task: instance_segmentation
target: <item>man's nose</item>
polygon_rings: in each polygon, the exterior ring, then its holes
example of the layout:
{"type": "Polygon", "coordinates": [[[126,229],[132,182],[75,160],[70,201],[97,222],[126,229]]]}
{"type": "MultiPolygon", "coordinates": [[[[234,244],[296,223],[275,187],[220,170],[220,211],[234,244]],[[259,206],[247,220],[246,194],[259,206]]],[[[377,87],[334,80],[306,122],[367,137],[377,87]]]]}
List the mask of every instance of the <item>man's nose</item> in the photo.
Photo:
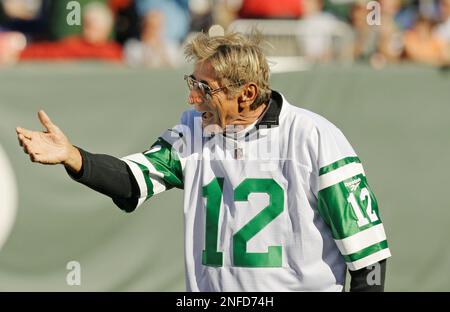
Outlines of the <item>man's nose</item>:
{"type": "Polygon", "coordinates": [[[188,102],[190,105],[199,104],[203,102],[204,102],[204,96],[197,90],[194,89],[190,91],[188,97],[188,102]]]}

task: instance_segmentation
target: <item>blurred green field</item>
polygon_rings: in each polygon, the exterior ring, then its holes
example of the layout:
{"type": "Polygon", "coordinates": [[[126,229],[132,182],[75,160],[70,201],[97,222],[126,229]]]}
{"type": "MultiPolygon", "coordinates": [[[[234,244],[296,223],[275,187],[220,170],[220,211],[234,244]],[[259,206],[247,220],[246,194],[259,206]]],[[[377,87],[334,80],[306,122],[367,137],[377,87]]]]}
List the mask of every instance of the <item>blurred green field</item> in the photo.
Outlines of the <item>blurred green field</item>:
{"type": "MultiPolygon", "coordinates": [[[[69,137],[74,144],[93,152],[122,156],[145,150],[162,131],[176,123],[186,104],[187,89],[183,80],[183,74],[190,71],[188,67],[177,70],[133,70],[121,67],[87,63],[69,64],[26,64],[0,70],[0,143],[10,158],[18,182],[19,202],[17,219],[9,240],[0,252],[0,291],[184,291],[182,191],[173,190],[153,198],[132,214],[125,214],[115,207],[110,199],[71,181],[61,166],[48,167],[31,163],[18,145],[15,134],[15,126],[40,129],[36,114],[39,109],[44,109],[69,137]],[[82,286],[67,286],[66,281],[66,264],[73,259],[81,263],[82,286]]],[[[363,161],[369,181],[378,199],[393,257],[388,262],[386,291],[450,291],[450,285],[450,201],[447,195],[450,147],[450,73],[427,67],[401,65],[375,71],[363,64],[351,67],[326,66],[307,71],[272,75],[271,82],[274,89],[282,92],[292,103],[321,114],[341,128],[363,161]]]]}

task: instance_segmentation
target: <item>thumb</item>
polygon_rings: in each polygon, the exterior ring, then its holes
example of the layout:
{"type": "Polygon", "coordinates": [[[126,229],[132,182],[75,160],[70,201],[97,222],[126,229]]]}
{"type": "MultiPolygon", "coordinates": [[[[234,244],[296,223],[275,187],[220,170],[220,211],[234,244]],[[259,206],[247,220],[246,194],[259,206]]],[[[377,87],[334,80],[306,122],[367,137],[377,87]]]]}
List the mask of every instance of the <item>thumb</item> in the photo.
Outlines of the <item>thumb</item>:
{"type": "Polygon", "coordinates": [[[46,113],[42,110],[41,109],[38,113],[38,116],[41,123],[49,132],[54,132],[59,128],[54,124],[52,122],[46,113]]]}

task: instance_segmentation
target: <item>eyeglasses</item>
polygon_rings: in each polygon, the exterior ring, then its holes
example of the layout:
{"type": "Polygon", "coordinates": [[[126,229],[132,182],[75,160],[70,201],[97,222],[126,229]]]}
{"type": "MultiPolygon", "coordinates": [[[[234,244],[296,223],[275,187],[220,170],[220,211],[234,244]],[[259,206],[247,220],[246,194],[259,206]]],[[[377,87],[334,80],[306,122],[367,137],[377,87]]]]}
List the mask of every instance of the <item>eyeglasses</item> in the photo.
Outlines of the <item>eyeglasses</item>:
{"type": "Polygon", "coordinates": [[[216,93],[220,92],[228,87],[235,85],[239,85],[237,84],[233,84],[226,86],[214,89],[213,89],[207,84],[199,81],[195,79],[193,75],[184,75],[184,80],[186,80],[189,90],[198,90],[202,93],[207,96],[211,96],[216,93]]]}

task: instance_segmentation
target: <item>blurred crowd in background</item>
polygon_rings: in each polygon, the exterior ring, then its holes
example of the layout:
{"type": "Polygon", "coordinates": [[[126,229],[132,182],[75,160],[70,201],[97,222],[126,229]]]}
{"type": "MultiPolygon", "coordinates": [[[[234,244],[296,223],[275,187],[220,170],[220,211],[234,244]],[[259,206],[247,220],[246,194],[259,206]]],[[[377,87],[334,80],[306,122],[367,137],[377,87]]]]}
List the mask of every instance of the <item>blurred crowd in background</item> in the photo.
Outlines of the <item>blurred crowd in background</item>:
{"type": "MultiPolygon", "coordinates": [[[[100,60],[124,64],[134,67],[175,67],[184,64],[183,45],[190,36],[200,31],[208,31],[212,25],[220,25],[226,30],[238,21],[246,21],[248,26],[250,21],[271,21],[262,32],[269,31],[273,37],[277,35],[277,24],[286,23],[289,32],[286,43],[297,41],[302,48],[294,53],[312,63],[334,62],[337,58],[333,46],[335,30],[346,28],[344,44],[338,46],[348,55],[352,62],[365,61],[377,68],[390,63],[406,61],[430,64],[435,66],[448,65],[450,58],[450,0],[382,0],[374,1],[356,0],[77,0],[0,0],[0,64],[4,66],[26,61],[100,60]],[[77,23],[77,3],[80,9],[77,23]]],[[[280,32],[279,36],[286,36],[286,31],[280,32]]]]}

